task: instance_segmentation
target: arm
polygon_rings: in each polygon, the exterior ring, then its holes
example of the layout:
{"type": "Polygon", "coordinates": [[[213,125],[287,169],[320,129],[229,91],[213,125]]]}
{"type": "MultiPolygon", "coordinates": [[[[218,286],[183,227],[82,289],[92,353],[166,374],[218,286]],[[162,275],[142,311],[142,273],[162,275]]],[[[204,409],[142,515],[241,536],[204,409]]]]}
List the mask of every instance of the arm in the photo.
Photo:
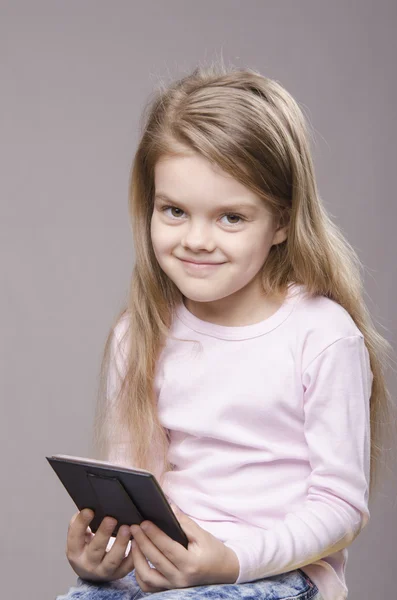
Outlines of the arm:
{"type": "Polygon", "coordinates": [[[224,543],[237,554],[240,565],[240,572],[236,582],[240,583],[289,571],[314,562],[350,545],[369,519],[368,500],[370,453],[369,401],[372,382],[368,352],[363,339],[359,334],[337,340],[320,353],[305,369],[302,375],[304,390],[304,433],[309,449],[312,472],[308,480],[307,498],[299,509],[286,515],[283,522],[269,530],[254,528],[248,537],[242,539],[228,540],[224,543]]]}

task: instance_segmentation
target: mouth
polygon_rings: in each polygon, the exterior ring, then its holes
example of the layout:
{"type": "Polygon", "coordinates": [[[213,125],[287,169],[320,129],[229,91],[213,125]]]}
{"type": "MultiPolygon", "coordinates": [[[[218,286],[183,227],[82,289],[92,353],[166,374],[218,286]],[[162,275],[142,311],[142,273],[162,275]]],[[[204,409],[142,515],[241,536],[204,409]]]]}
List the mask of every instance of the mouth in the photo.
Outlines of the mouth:
{"type": "Polygon", "coordinates": [[[225,263],[198,263],[196,262],[179,259],[186,267],[191,268],[197,270],[209,269],[213,269],[220,266],[225,263]]]}

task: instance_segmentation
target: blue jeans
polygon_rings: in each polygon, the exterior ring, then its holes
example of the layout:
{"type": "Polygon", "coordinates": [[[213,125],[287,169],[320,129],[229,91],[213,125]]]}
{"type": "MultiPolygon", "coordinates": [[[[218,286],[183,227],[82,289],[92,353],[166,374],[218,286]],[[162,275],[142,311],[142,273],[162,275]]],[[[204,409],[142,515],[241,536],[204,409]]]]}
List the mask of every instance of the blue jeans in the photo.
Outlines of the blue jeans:
{"type": "Polygon", "coordinates": [[[57,596],[56,600],[138,600],[147,596],[151,596],[150,600],[192,600],[196,598],[216,600],[227,600],[231,599],[244,600],[323,600],[317,587],[303,571],[298,569],[289,572],[241,584],[226,584],[208,585],[175,589],[152,593],[148,592],[142,592],[136,580],[134,571],[122,578],[111,582],[101,583],[94,583],[83,580],[78,576],[76,587],[71,587],[66,595],[57,596]]]}

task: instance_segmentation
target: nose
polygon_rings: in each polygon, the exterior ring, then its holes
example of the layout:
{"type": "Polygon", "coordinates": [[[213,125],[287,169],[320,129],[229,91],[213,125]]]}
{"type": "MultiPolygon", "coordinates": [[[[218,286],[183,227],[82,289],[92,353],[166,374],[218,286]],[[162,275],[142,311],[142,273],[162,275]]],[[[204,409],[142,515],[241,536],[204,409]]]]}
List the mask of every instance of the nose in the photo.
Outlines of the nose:
{"type": "Polygon", "coordinates": [[[209,252],[213,251],[215,247],[215,242],[214,242],[210,227],[203,223],[196,222],[196,223],[191,222],[190,224],[186,224],[186,228],[181,239],[181,244],[183,248],[188,249],[194,252],[205,250],[209,252]]]}

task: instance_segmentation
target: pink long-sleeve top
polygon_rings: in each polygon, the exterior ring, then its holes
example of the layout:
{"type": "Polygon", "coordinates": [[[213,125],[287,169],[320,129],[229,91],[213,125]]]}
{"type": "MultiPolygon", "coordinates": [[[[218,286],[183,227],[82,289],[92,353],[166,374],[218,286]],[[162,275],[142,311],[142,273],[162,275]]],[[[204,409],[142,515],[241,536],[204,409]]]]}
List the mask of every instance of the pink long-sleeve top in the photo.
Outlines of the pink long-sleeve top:
{"type": "MultiPolygon", "coordinates": [[[[349,546],[370,518],[368,506],[370,454],[369,402],[373,377],[363,336],[348,313],[337,303],[323,296],[309,297],[302,285],[290,284],[287,297],[278,311],[265,320],[251,325],[235,327],[214,324],[197,318],[181,303],[177,310],[170,333],[173,338],[198,342],[194,344],[169,338],[159,358],[155,382],[160,421],[170,434],[169,459],[175,468],[165,474],[164,493],[188,516],[223,542],[236,553],[240,566],[237,584],[301,568],[313,580],[325,600],[344,600],[347,596],[345,573],[349,546]]],[[[110,460],[126,465],[122,444],[114,440],[110,460]]],[[[128,325],[125,317],[115,328],[115,339],[121,341],[128,325]]],[[[123,346],[119,346],[114,358],[122,365],[123,346]]]]}

